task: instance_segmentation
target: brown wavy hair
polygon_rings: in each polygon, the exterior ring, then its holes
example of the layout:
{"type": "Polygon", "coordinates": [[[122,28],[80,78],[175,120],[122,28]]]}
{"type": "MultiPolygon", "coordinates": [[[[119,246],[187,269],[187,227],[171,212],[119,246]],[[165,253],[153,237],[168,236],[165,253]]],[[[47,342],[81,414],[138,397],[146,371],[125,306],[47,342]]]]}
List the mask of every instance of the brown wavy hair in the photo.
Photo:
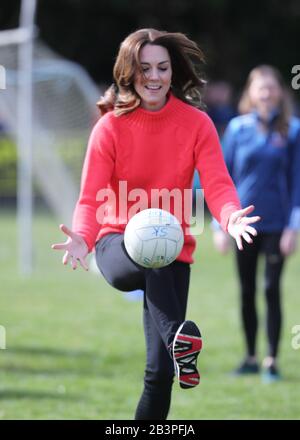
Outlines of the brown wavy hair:
{"type": "Polygon", "coordinates": [[[246,83],[245,87],[243,91],[238,105],[238,109],[239,113],[244,114],[249,113],[254,110],[250,100],[249,93],[249,89],[251,84],[253,80],[259,76],[269,76],[273,77],[277,81],[279,85],[282,90],[282,98],[279,107],[279,113],[276,119],[275,123],[275,127],[282,135],[286,136],[288,130],[289,122],[292,112],[292,100],[290,94],[281,74],[278,69],[272,66],[268,65],[259,65],[250,71],[246,83]]]}
{"type": "Polygon", "coordinates": [[[147,44],[158,45],[162,46],[167,49],[170,56],[172,68],[172,91],[175,96],[185,102],[199,108],[203,108],[202,97],[202,90],[205,84],[205,80],[200,76],[200,66],[204,61],[204,57],[203,53],[196,43],[181,33],[172,33],[151,29],[140,29],[127,37],[121,44],[113,70],[114,83],[108,88],[97,104],[102,115],[109,111],[114,111],[117,116],[127,113],[132,111],[140,105],[141,100],[134,88],[134,78],[137,71],[144,76],[139,59],[139,54],[142,47],[147,44]]]}

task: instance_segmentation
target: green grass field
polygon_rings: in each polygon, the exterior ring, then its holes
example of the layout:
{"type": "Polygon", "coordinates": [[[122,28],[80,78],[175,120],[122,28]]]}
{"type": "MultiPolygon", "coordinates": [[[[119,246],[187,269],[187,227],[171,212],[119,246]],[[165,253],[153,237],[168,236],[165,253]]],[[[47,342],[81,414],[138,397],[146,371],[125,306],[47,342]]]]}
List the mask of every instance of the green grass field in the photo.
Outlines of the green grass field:
{"type": "MultiPolygon", "coordinates": [[[[35,272],[31,279],[22,279],[17,272],[16,220],[13,213],[0,211],[1,240],[0,245],[0,324],[6,328],[6,350],[0,350],[0,419],[132,419],[142,386],[145,352],[142,325],[142,303],[127,300],[124,294],[114,291],[99,275],[81,270],[73,271],[61,264],[62,253],[51,251],[50,244],[63,240],[56,220],[44,214],[38,214],[34,224],[35,256],[35,272]]],[[[188,313],[188,318],[197,321],[203,333],[204,347],[199,359],[202,384],[193,390],[181,390],[175,382],[169,419],[191,420],[200,419],[300,419],[300,351],[292,348],[292,327],[300,322],[299,270],[300,266],[300,252],[288,262],[283,280],[284,328],[281,346],[280,365],[284,380],[272,385],[262,384],[259,376],[237,379],[230,376],[230,372],[240,361],[243,355],[243,346],[239,320],[237,287],[232,256],[222,257],[213,250],[210,229],[206,225],[204,233],[198,240],[196,262],[193,266],[188,313]]],[[[265,311],[263,293],[261,288],[258,297],[260,321],[259,346],[260,360],[265,352],[264,315],[265,311]]]]}

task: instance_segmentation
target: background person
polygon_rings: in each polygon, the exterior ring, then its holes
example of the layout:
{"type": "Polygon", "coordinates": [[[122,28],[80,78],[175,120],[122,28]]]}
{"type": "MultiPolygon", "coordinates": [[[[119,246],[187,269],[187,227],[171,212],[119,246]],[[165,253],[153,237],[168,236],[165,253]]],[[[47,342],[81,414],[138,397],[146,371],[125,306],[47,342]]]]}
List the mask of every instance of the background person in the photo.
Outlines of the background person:
{"type": "MultiPolygon", "coordinates": [[[[259,368],[256,352],[256,341],[258,322],[255,302],[257,265],[259,255],[263,255],[265,259],[264,285],[267,310],[266,314],[267,328],[268,352],[263,362],[263,377],[265,381],[272,381],[280,378],[277,361],[282,322],[281,294],[280,285],[285,258],[295,252],[297,241],[297,232],[300,226],[300,120],[291,115],[291,108],[287,91],[280,73],[273,66],[263,65],[255,68],[250,73],[239,104],[239,110],[243,115],[232,119],[227,128],[223,138],[223,148],[227,166],[237,188],[241,203],[246,205],[251,201],[255,206],[255,214],[260,216],[261,220],[257,226],[258,234],[254,239],[254,243],[249,247],[246,242],[243,251],[236,252],[236,262],[241,294],[241,314],[246,346],[246,358],[236,371],[236,374],[257,373],[259,368]]],[[[214,241],[217,249],[225,254],[230,246],[228,235],[217,229],[214,233],[214,241]]]]}

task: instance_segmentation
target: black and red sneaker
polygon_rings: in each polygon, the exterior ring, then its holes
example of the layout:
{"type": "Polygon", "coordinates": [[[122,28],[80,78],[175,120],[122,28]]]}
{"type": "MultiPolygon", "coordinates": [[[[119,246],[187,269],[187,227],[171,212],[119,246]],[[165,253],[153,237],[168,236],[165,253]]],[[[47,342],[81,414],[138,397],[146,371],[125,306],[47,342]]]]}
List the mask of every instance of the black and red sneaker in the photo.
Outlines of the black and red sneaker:
{"type": "Polygon", "coordinates": [[[202,347],[202,340],[200,331],[194,322],[190,321],[184,321],[177,331],[174,338],[172,346],[172,353],[175,367],[175,371],[181,388],[192,388],[198,385],[200,381],[200,376],[197,367],[197,359],[202,347]]]}

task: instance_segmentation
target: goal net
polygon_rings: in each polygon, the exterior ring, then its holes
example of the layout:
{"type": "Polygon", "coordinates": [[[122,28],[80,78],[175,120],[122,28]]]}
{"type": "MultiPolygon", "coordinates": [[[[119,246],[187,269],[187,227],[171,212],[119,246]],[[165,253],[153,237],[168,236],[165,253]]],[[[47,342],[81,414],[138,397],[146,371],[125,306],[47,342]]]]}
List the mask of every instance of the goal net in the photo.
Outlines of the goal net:
{"type": "MultiPolygon", "coordinates": [[[[82,67],[61,57],[47,47],[42,41],[34,41],[32,78],[33,82],[32,113],[32,167],[35,192],[42,196],[50,208],[58,217],[60,222],[70,222],[75,203],[78,196],[82,164],[90,131],[98,117],[96,102],[101,94],[100,90],[82,67]]],[[[2,41],[0,31],[0,64],[5,70],[6,87],[0,91],[0,124],[5,131],[6,135],[15,142],[22,133],[18,133],[17,107],[19,88],[18,74],[19,70],[18,61],[18,44],[6,44],[2,41]]]]}

